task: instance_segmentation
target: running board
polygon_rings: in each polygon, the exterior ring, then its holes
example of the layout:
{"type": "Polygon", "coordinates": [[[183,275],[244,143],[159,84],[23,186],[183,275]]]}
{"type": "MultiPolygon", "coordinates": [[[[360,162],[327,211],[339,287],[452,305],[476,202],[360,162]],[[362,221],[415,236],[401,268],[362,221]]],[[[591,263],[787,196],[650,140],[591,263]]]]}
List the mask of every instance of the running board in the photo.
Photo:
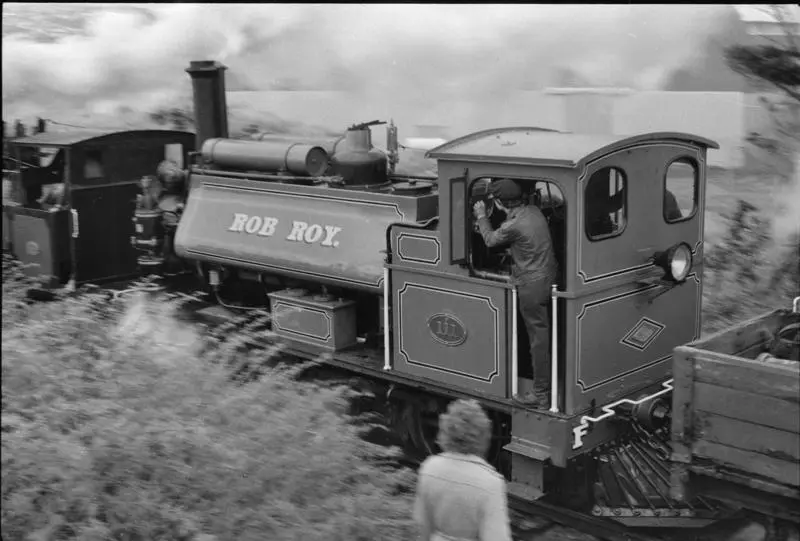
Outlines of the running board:
{"type": "Polygon", "coordinates": [[[727,509],[701,498],[685,503],[672,499],[670,495],[670,464],[671,448],[668,438],[669,432],[651,433],[635,424],[633,433],[623,441],[603,449],[597,458],[597,478],[594,488],[596,504],[592,510],[594,516],[609,518],[630,527],[655,527],[700,528],[714,522],[727,515],[727,509]]]}

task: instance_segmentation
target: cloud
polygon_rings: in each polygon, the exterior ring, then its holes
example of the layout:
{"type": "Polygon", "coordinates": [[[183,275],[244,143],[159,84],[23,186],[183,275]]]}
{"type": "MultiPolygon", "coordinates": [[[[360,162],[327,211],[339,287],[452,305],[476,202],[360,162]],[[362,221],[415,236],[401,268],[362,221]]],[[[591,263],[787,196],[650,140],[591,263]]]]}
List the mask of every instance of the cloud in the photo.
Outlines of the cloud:
{"type": "MultiPolygon", "coordinates": [[[[477,101],[501,99],[503,91],[555,85],[559,69],[570,68],[591,84],[657,88],[672,70],[691,60],[719,19],[724,6],[668,5],[517,5],[299,4],[169,4],[109,5],[91,11],[83,34],[63,35],[52,43],[40,43],[19,35],[3,36],[3,109],[28,106],[107,110],[119,105],[145,110],[189,95],[189,79],[184,71],[190,60],[215,59],[226,63],[232,88],[264,89],[293,87],[357,92],[367,99],[375,95],[423,103],[450,95],[467,96],[477,101]]],[[[50,4],[40,6],[43,22],[50,4]]]]}

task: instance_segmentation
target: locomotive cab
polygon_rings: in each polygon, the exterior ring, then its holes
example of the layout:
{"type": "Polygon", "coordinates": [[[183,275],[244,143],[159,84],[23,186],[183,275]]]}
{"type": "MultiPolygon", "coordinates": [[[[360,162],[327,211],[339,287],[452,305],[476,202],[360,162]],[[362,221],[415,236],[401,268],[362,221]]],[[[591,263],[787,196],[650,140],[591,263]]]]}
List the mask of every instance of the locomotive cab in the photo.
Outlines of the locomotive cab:
{"type": "MultiPolygon", "coordinates": [[[[506,128],[479,132],[449,142],[427,153],[439,164],[440,225],[437,234],[393,228],[390,237],[394,351],[394,370],[468,389],[475,395],[513,402],[514,397],[532,387],[532,369],[514,284],[508,272],[508,256],[501,250],[487,249],[476,231],[471,207],[494,179],[511,178],[521,186],[530,204],[537,205],[547,218],[559,268],[550,304],[552,365],[550,410],[534,418],[525,414],[526,406],[512,405],[517,453],[560,464],[617,436],[613,424],[601,421],[617,414],[619,406],[663,395],[669,382],[672,348],[700,337],[703,219],[706,151],[718,145],[701,137],[677,133],[653,133],[623,139],[556,132],[534,128],[506,128]],[[405,254],[398,239],[411,235],[437,238],[440,255],[424,269],[405,254]]],[[[495,210],[490,219],[496,228],[504,219],[495,210]]]]}

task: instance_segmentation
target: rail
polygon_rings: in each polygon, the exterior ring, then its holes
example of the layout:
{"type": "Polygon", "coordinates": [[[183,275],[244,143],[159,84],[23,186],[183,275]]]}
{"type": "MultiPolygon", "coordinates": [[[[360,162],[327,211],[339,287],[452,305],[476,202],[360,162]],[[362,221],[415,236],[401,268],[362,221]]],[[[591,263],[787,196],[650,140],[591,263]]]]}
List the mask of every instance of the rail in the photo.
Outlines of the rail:
{"type": "Polygon", "coordinates": [[[541,500],[531,501],[509,494],[508,502],[509,508],[525,515],[546,518],[564,526],[589,534],[604,541],[663,541],[662,537],[652,535],[642,531],[633,530],[623,525],[606,518],[600,518],[567,509],[541,500]]]}
{"type": "Polygon", "coordinates": [[[473,270],[472,273],[475,277],[501,282],[508,283],[512,283],[512,278],[510,275],[506,275],[502,274],[489,272],[490,271],[473,270]]]}
{"type": "Polygon", "coordinates": [[[422,175],[418,175],[396,174],[390,174],[389,179],[416,180],[438,181],[438,176],[422,175]]]}

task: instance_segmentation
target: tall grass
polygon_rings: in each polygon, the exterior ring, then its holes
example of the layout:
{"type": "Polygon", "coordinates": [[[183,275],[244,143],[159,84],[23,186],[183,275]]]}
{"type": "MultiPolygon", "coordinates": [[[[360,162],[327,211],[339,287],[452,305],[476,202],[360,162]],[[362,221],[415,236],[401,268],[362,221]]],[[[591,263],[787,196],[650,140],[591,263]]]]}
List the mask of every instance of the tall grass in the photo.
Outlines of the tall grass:
{"type": "Polygon", "coordinates": [[[412,482],[408,472],[387,467],[397,451],[366,443],[359,435],[360,430],[347,415],[348,390],[296,381],[293,370],[270,368],[260,379],[242,386],[229,376],[227,353],[201,354],[198,341],[175,324],[171,303],[151,303],[139,298],[115,306],[104,298],[87,296],[31,306],[25,303],[19,280],[4,268],[2,364],[2,540],[109,539],[144,540],[337,540],[412,539],[409,494],[398,489],[412,482]]]}

